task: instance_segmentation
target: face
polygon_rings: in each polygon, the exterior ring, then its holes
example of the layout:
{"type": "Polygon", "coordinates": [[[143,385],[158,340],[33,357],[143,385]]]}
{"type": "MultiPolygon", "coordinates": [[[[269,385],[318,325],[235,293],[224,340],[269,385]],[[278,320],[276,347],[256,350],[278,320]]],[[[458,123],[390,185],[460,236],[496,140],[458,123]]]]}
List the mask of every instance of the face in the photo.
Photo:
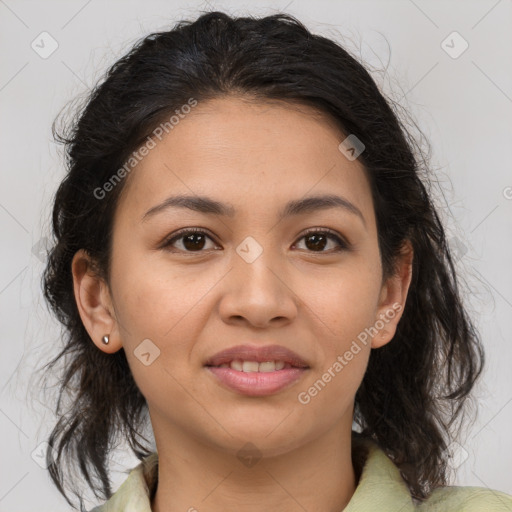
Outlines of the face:
{"type": "Polygon", "coordinates": [[[370,352],[392,339],[408,287],[407,274],[383,282],[376,223],[369,183],[359,160],[349,160],[337,147],[346,138],[331,121],[306,107],[294,107],[281,103],[257,103],[232,97],[199,104],[167,134],[130,173],[118,205],[114,223],[110,287],[102,285],[95,311],[89,310],[80,288],[90,286],[80,277],[78,256],[74,260],[75,291],[84,323],[99,349],[109,352],[124,349],[135,380],[147,401],[156,436],[166,431],[180,432],[230,452],[251,440],[265,454],[281,454],[336,428],[351,428],[354,397],[364,375],[370,352]],[[238,345],[262,346],[279,345],[296,353],[308,368],[288,371],[289,378],[278,389],[252,393],[231,388],[204,364],[215,354],[238,345]],[[208,198],[225,206],[226,212],[201,211],[165,202],[177,195],[208,198]],[[281,216],[288,202],[329,195],[343,198],[335,205],[294,209],[281,216]],[[110,345],[101,345],[101,336],[110,332],[110,345]]]}

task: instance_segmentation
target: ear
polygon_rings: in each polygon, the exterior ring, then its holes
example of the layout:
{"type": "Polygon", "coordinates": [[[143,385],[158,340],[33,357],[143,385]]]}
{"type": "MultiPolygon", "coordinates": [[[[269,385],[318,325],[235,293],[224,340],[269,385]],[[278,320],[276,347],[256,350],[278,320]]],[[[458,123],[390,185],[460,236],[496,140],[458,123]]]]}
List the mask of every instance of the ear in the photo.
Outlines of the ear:
{"type": "Polygon", "coordinates": [[[408,239],[404,244],[397,259],[393,275],[388,277],[383,284],[381,290],[374,327],[377,332],[373,337],[372,342],[372,348],[379,348],[392,340],[396,332],[396,329],[405,307],[406,300],[412,276],[413,266],[413,258],[414,254],[411,242],[408,239]]]}
{"type": "Polygon", "coordinates": [[[105,353],[114,353],[122,347],[108,286],[105,282],[93,269],[92,261],[86,252],[81,249],[74,256],[72,262],[72,273],[75,299],[83,325],[96,346],[105,353]],[[104,344],[102,340],[104,335],[109,335],[109,344],[104,344]]]}

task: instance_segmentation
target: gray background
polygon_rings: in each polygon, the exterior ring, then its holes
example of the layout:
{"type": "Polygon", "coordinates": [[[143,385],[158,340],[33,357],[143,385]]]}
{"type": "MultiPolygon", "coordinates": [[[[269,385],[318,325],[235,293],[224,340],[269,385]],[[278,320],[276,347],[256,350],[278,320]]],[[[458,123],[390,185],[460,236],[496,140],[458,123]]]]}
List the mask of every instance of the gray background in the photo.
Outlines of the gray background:
{"type": "MultiPolygon", "coordinates": [[[[372,74],[384,91],[410,111],[429,140],[439,185],[434,188],[457,258],[470,311],[480,330],[487,352],[487,365],[477,396],[481,402],[477,420],[470,429],[462,446],[454,445],[454,465],[459,470],[454,484],[490,487],[512,494],[512,378],[512,240],[512,71],[511,67],[512,29],[512,2],[503,0],[454,2],[400,1],[290,1],[274,2],[108,1],[91,0],[45,1],[0,0],[0,96],[1,152],[0,223],[2,244],[0,274],[0,511],[64,511],[70,509],[54,489],[45,470],[38,463],[38,453],[54,422],[46,400],[39,398],[35,370],[55,352],[59,332],[57,322],[48,314],[41,295],[40,278],[45,263],[40,251],[47,233],[51,198],[63,174],[62,155],[51,139],[51,122],[69,100],[88,91],[105,70],[140,37],[153,30],[168,28],[180,18],[194,18],[203,10],[220,9],[235,14],[269,14],[282,10],[295,15],[312,30],[337,39],[372,68],[372,74]],[[39,35],[46,30],[59,47],[45,59],[39,53],[51,50],[51,38],[39,35]],[[469,47],[458,56],[466,41],[469,47]]],[[[121,449],[115,460],[115,488],[126,478],[122,472],[136,464],[136,458],[123,456],[121,449]]]]}

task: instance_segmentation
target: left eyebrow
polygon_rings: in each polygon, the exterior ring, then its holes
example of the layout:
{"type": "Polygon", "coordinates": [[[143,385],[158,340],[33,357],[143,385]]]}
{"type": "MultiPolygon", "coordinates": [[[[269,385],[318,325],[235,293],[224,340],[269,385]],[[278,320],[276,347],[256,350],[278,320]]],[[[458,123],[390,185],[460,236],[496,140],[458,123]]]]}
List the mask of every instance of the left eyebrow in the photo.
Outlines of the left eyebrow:
{"type": "MultiPolygon", "coordinates": [[[[159,204],[149,209],[142,217],[142,221],[146,221],[150,217],[169,208],[184,208],[201,213],[209,215],[233,217],[237,210],[230,204],[222,203],[206,196],[179,195],[169,197],[159,204]]],[[[366,228],[366,222],[364,217],[360,210],[352,203],[347,199],[337,195],[328,194],[307,197],[289,201],[279,213],[278,216],[279,221],[286,217],[322,210],[334,208],[340,208],[359,217],[366,228]]]]}

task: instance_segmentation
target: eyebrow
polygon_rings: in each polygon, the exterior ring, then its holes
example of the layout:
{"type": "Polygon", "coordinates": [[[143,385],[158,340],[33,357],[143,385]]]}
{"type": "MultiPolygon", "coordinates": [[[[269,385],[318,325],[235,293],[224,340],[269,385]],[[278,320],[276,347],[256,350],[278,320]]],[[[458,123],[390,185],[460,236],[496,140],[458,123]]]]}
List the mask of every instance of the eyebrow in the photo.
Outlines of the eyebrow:
{"type": "MultiPolygon", "coordinates": [[[[177,195],[168,197],[161,203],[149,209],[142,217],[143,222],[147,220],[151,217],[169,208],[184,208],[207,215],[233,217],[236,212],[235,208],[229,204],[222,203],[206,196],[188,195],[177,195]]],[[[366,222],[362,213],[355,205],[345,198],[337,195],[329,194],[324,195],[317,195],[289,201],[278,214],[278,219],[281,220],[287,217],[334,208],[340,208],[359,217],[366,228],[366,222]]]]}

